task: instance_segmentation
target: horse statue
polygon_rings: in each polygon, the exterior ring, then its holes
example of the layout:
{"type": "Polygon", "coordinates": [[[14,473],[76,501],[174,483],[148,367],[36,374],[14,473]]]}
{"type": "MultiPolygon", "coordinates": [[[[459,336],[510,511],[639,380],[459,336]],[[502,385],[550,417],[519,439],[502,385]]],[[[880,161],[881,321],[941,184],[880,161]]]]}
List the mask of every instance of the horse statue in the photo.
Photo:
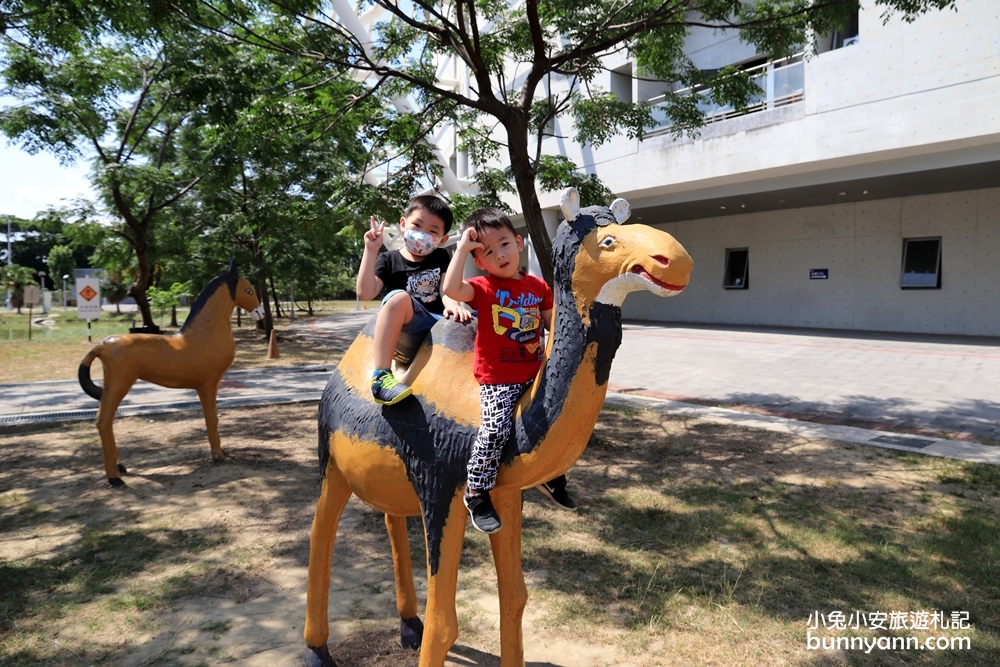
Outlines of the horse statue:
{"type": "MultiPolygon", "coordinates": [[[[432,328],[406,373],[414,395],[393,406],[375,405],[369,387],[372,370],[374,319],[357,337],[330,378],[319,405],[319,455],[323,479],[311,533],[304,637],[307,647],[303,660],[308,667],[337,667],[328,649],[328,602],[333,547],[342,510],[352,493],[384,514],[391,544],[402,645],[421,649],[419,667],[440,667],[458,635],[456,584],[467,516],[462,497],[466,479],[466,466],[480,421],[479,388],[471,372],[475,325],[442,320],[432,328]],[[422,516],[427,548],[428,586],[425,626],[418,616],[405,517],[422,516]]],[[[621,339],[621,303],[629,292],[643,289],[664,297],[680,294],[688,282],[694,261],[671,235],[644,225],[623,225],[631,210],[626,200],[580,210],[578,192],[568,188],[560,205],[565,216],[554,242],[554,323],[540,374],[519,402],[514,430],[502,453],[500,472],[491,496],[504,528],[489,536],[498,580],[502,667],[523,667],[522,615],[527,599],[521,564],[521,492],[568,471],[584,450],[604,402],[611,365],[621,339]]]]}
{"type": "Polygon", "coordinates": [[[235,358],[235,343],[231,329],[231,318],[234,307],[243,308],[255,322],[264,316],[254,289],[247,279],[239,277],[235,259],[231,259],[227,270],[212,280],[198,296],[178,333],[167,336],[152,334],[121,334],[104,338],[81,361],[78,376],[83,391],[100,402],[95,424],[101,438],[105,471],[111,487],[126,486],[120,475],[128,472],[119,459],[113,429],[113,422],[117,408],[137,380],[142,380],[170,388],[192,388],[197,390],[204,415],[213,461],[221,461],[225,456],[220,444],[216,403],[219,384],[235,358]],[[94,383],[89,373],[94,359],[100,359],[104,368],[103,389],[94,383]]]}

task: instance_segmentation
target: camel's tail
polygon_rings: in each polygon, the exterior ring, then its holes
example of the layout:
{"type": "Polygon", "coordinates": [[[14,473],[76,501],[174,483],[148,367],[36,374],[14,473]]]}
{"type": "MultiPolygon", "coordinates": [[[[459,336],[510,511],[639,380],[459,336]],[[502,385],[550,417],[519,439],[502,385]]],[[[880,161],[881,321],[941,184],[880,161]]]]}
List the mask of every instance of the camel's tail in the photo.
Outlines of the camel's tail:
{"type": "Polygon", "coordinates": [[[91,378],[90,367],[94,359],[98,357],[99,346],[92,349],[84,358],[81,362],[78,372],[78,380],[84,392],[96,400],[100,401],[102,394],[102,388],[94,383],[91,378]]]}

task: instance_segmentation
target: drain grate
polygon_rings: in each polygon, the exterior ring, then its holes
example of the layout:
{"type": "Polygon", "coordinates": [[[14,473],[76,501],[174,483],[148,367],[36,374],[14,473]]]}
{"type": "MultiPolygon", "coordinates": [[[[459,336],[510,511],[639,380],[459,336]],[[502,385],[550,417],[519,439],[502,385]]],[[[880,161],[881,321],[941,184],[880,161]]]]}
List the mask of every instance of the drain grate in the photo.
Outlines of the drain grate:
{"type": "Polygon", "coordinates": [[[874,442],[916,448],[924,448],[934,443],[936,441],[920,438],[901,436],[894,436],[882,435],[874,438],[869,442],[874,442]]]}

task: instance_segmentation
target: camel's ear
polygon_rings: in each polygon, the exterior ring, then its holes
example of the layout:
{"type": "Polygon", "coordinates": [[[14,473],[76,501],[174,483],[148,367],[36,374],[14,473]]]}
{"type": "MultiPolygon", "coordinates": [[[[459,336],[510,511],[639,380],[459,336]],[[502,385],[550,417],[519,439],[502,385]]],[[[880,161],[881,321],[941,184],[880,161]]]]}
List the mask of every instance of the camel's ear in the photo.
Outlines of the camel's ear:
{"type": "Polygon", "coordinates": [[[580,197],[578,191],[574,188],[570,187],[565,190],[561,196],[560,207],[564,216],[566,221],[570,222],[574,220],[578,217],[580,210],[580,197]]]}
{"type": "Polygon", "coordinates": [[[630,204],[625,199],[619,198],[613,201],[609,207],[615,218],[619,224],[624,223],[629,218],[631,211],[630,204]]]}
{"type": "Polygon", "coordinates": [[[228,268],[228,273],[234,276],[238,276],[238,272],[235,257],[231,257],[229,261],[228,268]]]}

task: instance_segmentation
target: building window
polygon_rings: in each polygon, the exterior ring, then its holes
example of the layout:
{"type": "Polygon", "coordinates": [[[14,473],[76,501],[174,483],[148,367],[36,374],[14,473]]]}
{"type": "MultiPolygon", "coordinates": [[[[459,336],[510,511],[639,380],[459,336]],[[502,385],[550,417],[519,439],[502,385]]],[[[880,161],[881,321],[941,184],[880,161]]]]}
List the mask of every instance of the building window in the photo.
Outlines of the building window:
{"type": "Polygon", "coordinates": [[[846,23],[841,27],[837,28],[834,32],[832,40],[832,48],[837,49],[856,44],[859,42],[859,14],[856,8],[846,23]]]}
{"type": "Polygon", "coordinates": [[[856,7],[851,14],[847,16],[844,24],[835,28],[823,36],[816,38],[816,53],[822,53],[853,45],[858,44],[860,40],[859,19],[859,11],[856,7]]]}
{"type": "Polygon", "coordinates": [[[610,92],[615,95],[618,100],[629,103],[633,102],[632,85],[632,65],[629,63],[610,72],[610,92]]]}
{"type": "Polygon", "coordinates": [[[903,246],[902,271],[900,287],[906,289],[941,289],[941,237],[930,238],[904,239],[903,246]]]}
{"type": "Polygon", "coordinates": [[[748,289],[749,283],[749,261],[747,248],[740,249],[726,249],[726,263],[724,281],[724,289],[748,289]]]}

